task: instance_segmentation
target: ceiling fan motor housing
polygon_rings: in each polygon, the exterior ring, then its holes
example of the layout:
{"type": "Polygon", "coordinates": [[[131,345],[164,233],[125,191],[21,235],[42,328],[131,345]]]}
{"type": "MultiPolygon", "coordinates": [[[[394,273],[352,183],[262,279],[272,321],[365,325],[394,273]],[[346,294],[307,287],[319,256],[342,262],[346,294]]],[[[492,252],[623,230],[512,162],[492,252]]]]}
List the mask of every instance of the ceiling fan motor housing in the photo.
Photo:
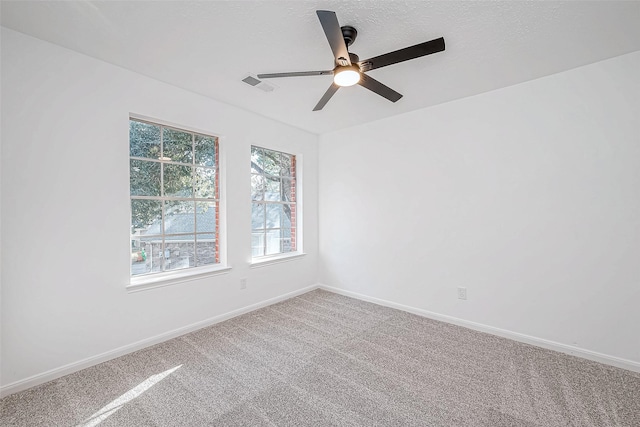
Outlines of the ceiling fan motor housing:
{"type": "Polygon", "coordinates": [[[357,31],[354,27],[350,26],[342,26],[341,29],[344,40],[347,46],[350,46],[355,40],[357,36],[357,31]]]}

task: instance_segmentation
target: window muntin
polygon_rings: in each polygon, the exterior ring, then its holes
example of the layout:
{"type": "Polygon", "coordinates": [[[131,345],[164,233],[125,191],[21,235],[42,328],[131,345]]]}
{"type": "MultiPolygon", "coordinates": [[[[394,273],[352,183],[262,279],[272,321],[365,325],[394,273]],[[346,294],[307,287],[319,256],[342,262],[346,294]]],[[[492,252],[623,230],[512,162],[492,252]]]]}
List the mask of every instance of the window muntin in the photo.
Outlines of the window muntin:
{"type": "Polygon", "coordinates": [[[293,252],[297,251],[296,232],[296,159],[295,155],[290,154],[259,147],[251,146],[251,189],[252,211],[252,258],[293,252]]]}
{"type": "Polygon", "coordinates": [[[139,276],[197,267],[211,266],[220,263],[219,228],[219,154],[217,137],[189,131],[131,118],[130,124],[131,271],[131,276],[139,276]]]}

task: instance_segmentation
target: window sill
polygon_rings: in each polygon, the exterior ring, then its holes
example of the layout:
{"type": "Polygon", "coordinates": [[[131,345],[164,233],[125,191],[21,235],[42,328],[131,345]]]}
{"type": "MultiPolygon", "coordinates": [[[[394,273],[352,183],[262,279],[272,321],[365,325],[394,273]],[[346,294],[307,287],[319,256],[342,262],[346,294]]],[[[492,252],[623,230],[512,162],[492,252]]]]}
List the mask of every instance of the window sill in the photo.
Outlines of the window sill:
{"type": "Polygon", "coordinates": [[[279,263],[288,262],[302,257],[306,255],[306,253],[298,252],[293,252],[295,253],[282,254],[257,258],[252,260],[250,268],[258,268],[270,265],[279,263]]]}
{"type": "Polygon", "coordinates": [[[168,286],[209,277],[228,273],[232,268],[229,266],[219,266],[212,268],[195,268],[144,276],[134,277],[130,278],[130,283],[126,287],[127,292],[130,293],[168,286]]]}

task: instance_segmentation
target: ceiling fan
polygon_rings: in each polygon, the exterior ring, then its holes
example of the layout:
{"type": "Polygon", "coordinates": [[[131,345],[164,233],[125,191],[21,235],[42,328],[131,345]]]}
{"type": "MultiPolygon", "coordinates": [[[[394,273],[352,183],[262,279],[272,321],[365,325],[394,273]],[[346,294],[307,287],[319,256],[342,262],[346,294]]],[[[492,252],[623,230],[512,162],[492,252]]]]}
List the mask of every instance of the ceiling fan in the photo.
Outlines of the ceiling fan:
{"type": "Polygon", "coordinates": [[[259,79],[286,77],[313,76],[333,75],[334,81],[314,108],[313,111],[321,110],[340,87],[350,86],[358,84],[393,102],[399,101],[402,95],[364,73],[368,71],[446,50],[443,37],[360,61],[358,55],[349,52],[348,47],[355,41],[357,34],[356,28],[349,26],[340,27],[335,12],[331,11],[317,10],[317,14],[335,58],[335,66],[332,70],[257,74],[259,79]]]}

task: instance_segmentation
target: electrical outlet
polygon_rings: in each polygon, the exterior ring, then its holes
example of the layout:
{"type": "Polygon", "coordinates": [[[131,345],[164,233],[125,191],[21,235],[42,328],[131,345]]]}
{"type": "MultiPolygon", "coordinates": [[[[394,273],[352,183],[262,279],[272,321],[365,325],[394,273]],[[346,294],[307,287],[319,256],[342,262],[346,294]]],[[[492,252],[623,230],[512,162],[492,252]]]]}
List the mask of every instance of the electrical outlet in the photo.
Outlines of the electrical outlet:
{"type": "Polygon", "coordinates": [[[241,278],[240,281],[240,289],[246,289],[247,285],[247,279],[245,278],[241,278]]]}
{"type": "Polygon", "coordinates": [[[466,300],[467,298],[467,291],[466,287],[458,287],[457,291],[458,293],[458,299],[466,300]]]}

